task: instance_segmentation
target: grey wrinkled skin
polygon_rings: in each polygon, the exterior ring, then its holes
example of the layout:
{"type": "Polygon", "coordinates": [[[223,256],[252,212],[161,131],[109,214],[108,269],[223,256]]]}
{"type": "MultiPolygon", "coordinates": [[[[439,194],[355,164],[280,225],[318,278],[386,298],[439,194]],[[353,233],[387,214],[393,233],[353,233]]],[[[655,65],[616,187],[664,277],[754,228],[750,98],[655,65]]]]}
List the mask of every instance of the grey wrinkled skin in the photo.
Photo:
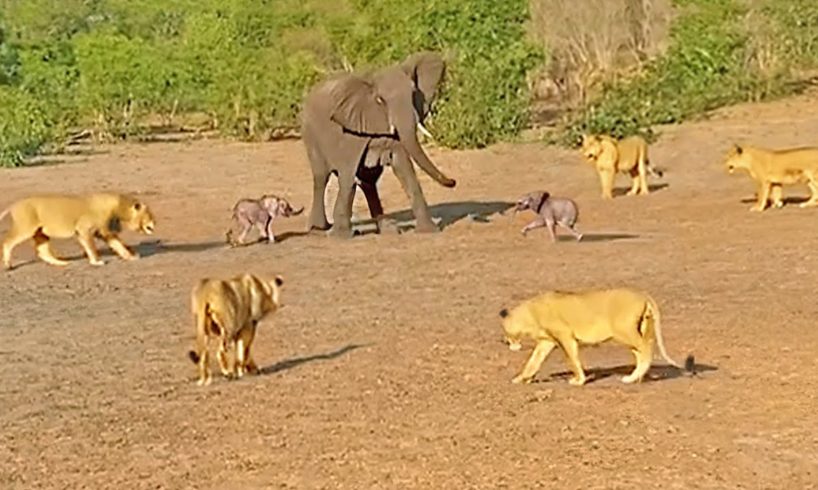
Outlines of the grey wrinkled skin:
{"type": "Polygon", "coordinates": [[[552,242],[556,242],[556,226],[558,225],[570,232],[578,242],[584,236],[576,230],[576,223],[578,219],[578,207],[572,199],[552,197],[547,191],[535,191],[525,195],[517,201],[514,213],[529,209],[535,212],[537,217],[520,231],[525,236],[529,230],[545,226],[549,232],[552,242]]]}
{"type": "Polygon", "coordinates": [[[377,185],[386,165],[391,167],[411,202],[417,232],[439,232],[433,221],[414,168],[415,164],[442,186],[453,188],[457,182],[440,171],[421,147],[416,132],[429,114],[445,74],[446,62],[440,54],[432,52],[419,52],[409,56],[403,61],[370,73],[341,73],[333,75],[315,85],[304,99],[301,132],[313,178],[313,197],[309,220],[309,230],[329,230],[330,236],[347,239],[354,235],[351,219],[355,192],[360,187],[366,199],[371,217],[379,224],[384,216],[377,185]],[[327,219],[324,198],[328,180],[333,173],[337,178],[339,188],[332,215],[333,221],[331,228],[327,219]]]}
{"type": "Polygon", "coordinates": [[[243,245],[246,237],[252,228],[256,226],[262,238],[266,238],[269,243],[275,243],[275,236],[272,229],[272,225],[275,219],[280,216],[285,217],[295,216],[303,212],[304,208],[294,209],[286,199],[273,195],[265,195],[258,199],[241,199],[234,205],[232,217],[242,227],[238,240],[234,241],[232,237],[233,230],[229,229],[226,234],[227,242],[232,246],[243,245]]]}

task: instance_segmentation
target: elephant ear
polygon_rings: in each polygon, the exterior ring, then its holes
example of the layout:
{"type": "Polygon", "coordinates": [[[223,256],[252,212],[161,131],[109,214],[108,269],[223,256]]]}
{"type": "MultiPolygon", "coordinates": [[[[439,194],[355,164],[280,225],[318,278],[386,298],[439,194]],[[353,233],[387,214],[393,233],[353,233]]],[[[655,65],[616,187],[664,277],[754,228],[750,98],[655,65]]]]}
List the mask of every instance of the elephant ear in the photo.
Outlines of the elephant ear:
{"type": "Polygon", "coordinates": [[[358,134],[386,135],[391,134],[387,108],[383,100],[378,95],[373,84],[362,78],[355,76],[346,76],[335,81],[330,90],[330,95],[334,105],[331,110],[330,119],[350,131],[358,134]]]}
{"type": "Polygon", "coordinates": [[[401,65],[402,69],[413,81],[420,92],[422,100],[416,102],[416,107],[419,111],[422,119],[427,115],[430,109],[438,88],[445,74],[446,65],[444,60],[438,53],[432,52],[421,52],[410,55],[401,65]]]}

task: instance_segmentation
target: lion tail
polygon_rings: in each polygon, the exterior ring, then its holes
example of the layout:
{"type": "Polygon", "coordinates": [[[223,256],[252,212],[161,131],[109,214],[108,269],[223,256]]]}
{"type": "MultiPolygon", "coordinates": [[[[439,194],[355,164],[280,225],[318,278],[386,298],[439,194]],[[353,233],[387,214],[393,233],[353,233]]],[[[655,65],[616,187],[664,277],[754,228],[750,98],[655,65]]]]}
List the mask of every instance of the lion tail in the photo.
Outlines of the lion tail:
{"type": "Polygon", "coordinates": [[[1,212],[0,213],[0,221],[1,221],[10,213],[11,209],[11,207],[5,209],[1,212]]]}
{"type": "Polygon", "coordinates": [[[693,367],[695,363],[692,355],[688,356],[684,367],[675,361],[668,355],[664,345],[661,329],[661,316],[657,304],[652,298],[648,297],[644,315],[644,320],[648,320],[652,324],[660,354],[667,363],[679,369],[683,369],[687,371],[693,371],[693,367]]]}

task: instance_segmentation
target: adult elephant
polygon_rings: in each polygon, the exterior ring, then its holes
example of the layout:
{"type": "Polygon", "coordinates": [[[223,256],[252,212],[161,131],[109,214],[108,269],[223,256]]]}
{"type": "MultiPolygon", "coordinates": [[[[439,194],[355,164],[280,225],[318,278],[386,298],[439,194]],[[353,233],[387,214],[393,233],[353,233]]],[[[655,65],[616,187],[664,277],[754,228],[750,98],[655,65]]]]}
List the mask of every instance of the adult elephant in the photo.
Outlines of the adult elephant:
{"type": "Polygon", "coordinates": [[[380,70],[368,76],[345,73],[336,75],[314,87],[306,97],[302,117],[302,137],[313,174],[313,199],[309,222],[310,230],[329,230],[330,235],[345,238],[352,237],[351,215],[356,184],[362,188],[372,217],[380,226],[383,210],[376,186],[385,166],[390,165],[411,201],[417,232],[430,232],[439,230],[432,220],[412,163],[412,159],[436,181],[446,187],[454,187],[457,183],[443,174],[431,161],[417,141],[416,127],[427,133],[422,124],[429,111],[445,72],[445,63],[439,54],[431,52],[422,52],[411,55],[401,63],[380,70]],[[337,174],[339,187],[331,230],[324,209],[324,195],[330,174],[337,174]]]}

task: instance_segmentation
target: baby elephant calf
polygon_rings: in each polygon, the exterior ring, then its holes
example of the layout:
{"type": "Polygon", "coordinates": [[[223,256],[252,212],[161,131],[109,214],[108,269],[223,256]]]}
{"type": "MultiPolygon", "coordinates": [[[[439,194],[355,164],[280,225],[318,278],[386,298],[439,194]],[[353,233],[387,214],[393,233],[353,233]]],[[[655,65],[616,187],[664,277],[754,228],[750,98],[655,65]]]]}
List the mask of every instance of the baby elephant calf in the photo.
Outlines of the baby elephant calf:
{"type": "Polygon", "coordinates": [[[547,191],[536,191],[525,195],[518,200],[516,204],[514,215],[518,212],[529,209],[537,213],[537,217],[520,231],[524,236],[532,229],[544,226],[548,228],[552,242],[556,242],[556,224],[566,229],[580,242],[583,235],[574,228],[578,218],[578,207],[572,199],[551,197],[547,191]]]}
{"type": "Polygon", "coordinates": [[[227,242],[232,246],[243,245],[247,235],[254,225],[257,227],[262,238],[266,238],[269,243],[275,243],[275,238],[272,228],[273,221],[279,216],[288,217],[300,214],[304,208],[294,210],[286,199],[273,195],[265,195],[258,199],[241,199],[234,205],[232,218],[240,224],[242,228],[237,241],[232,240],[233,229],[229,229],[226,233],[227,242]]]}

